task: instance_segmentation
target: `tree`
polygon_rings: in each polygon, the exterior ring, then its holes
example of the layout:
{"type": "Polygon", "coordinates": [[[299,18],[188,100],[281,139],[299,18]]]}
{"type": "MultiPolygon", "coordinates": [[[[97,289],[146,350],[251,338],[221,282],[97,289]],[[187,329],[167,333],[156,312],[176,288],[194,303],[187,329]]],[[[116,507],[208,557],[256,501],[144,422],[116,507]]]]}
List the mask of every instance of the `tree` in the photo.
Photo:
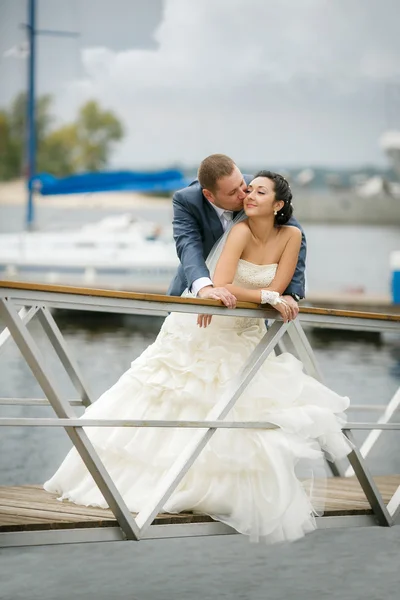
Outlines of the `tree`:
{"type": "MultiPolygon", "coordinates": [[[[4,143],[5,163],[2,175],[2,179],[14,178],[22,175],[24,171],[26,151],[25,145],[26,133],[26,107],[27,99],[25,93],[20,93],[14,100],[9,111],[1,111],[4,131],[4,143]]],[[[45,95],[38,99],[36,106],[36,138],[37,148],[42,145],[51,126],[52,118],[49,113],[51,104],[51,96],[45,95]]]]}
{"type": "MultiPolygon", "coordinates": [[[[123,138],[123,129],[119,120],[111,111],[101,109],[96,101],[89,101],[80,108],[77,118],[74,122],[55,129],[53,127],[54,120],[51,114],[51,96],[47,95],[39,98],[36,104],[36,116],[37,172],[47,172],[57,176],[68,175],[78,171],[99,171],[107,165],[114,143],[123,138]]],[[[25,164],[26,114],[26,94],[18,94],[8,111],[0,111],[0,179],[9,179],[20,177],[23,173],[25,164]]]]}
{"type": "Polygon", "coordinates": [[[57,129],[49,133],[43,141],[38,150],[37,161],[37,173],[46,172],[58,176],[64,176],[72,174],[80,169],[75,158],[77,150],[77,145],[76,124],[70,124],[57,129]]]}
{"type": "Polygon", "coordinates": [[[21,167],[20,150],[19,146],[15,142],[12,135],[8,114],[4,111],[0,111],[0,180],[8,179],[19,175],[21,167]]]}
{"type": "Polygon", "coordinates": [[[77,163],[81,169],[89,171],[98,171],[104,168],[108,162],[113,142],[119,141],[123,136],[123,132],[122,125],[112,112],[107,110],[101,110],[96,101],[89,101],[80,109],[75,126],[76,130],[77,146],[77,163]]]}

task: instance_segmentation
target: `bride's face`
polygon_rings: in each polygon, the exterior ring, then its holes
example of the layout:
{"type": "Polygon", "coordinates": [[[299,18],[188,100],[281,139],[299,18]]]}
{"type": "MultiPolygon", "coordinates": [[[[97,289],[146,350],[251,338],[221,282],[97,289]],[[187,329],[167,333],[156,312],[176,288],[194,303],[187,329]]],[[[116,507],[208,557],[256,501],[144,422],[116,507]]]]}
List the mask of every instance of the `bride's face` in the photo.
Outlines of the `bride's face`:
{"type": "Polygon", "coordinates": [[[283,207],[284,202],[275,199],[275,185],[273,181],[265,177],[257,177],[248,185],[248,194],[244,201],[244,208],[246,215],[250,217],[263,216],[273,216],[275,211],[279,211],[283,207]]]}

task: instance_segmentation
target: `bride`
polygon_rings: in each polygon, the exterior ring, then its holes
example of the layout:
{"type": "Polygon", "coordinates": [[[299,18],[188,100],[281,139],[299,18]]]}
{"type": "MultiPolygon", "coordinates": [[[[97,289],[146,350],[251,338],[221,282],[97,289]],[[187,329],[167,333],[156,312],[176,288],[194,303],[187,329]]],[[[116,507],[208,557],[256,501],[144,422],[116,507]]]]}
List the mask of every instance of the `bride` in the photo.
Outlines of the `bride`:
{"type": "MultiPolygon", "coordinates": [[[[275,430],[218,429],[163,507],[165,512],[191,511],[208,514],[254,539],[264,538],[268,542],[297,539],[315,528],[316,505],[298,471],[306,465],[308,478],[321,464],[324,450],[334,461],[345,457],[351,449],[341,429],[349,402],[303,372],[301,363],[289,352],[276,356],[271,353],[226,418],[241,421],[268,421],[279,426],[275,430]]],[[[207,316],[173,313],[166,318],[157,338],[131,365],[130,369],[84,413],[85,418],[192,420],[203,420],[227,389],[267,330],[263,319],[207,316]]],[[[262,170],[251,182],[244,204],[245,218],[236,223],[213,254],[215,269],[210,264],[214,285],[226,287],[240,301],[271,304],[287,322],[291,312],[281,296],[295,271],[301,240],[299,228],[285,226],[292,213],[290,186],[281,175],[262,170]]],[[[137,513],[144,507],[156,485],[190,440],[193,433],[190,429],[128,428],[86,428],[86,432],[130,510],[137,513]]],[[[106,502],[74,447],[52,478],[43,485],[45,489],[77,504],[107,507],[106,502]]]]}

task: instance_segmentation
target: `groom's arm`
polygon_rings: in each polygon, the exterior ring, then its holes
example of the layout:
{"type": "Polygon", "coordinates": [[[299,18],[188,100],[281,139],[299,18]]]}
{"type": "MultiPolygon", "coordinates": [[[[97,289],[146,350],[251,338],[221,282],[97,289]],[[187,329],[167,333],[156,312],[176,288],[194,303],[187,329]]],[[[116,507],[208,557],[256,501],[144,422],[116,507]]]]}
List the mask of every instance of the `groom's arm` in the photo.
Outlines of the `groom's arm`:
{"type": "Polygon", "coordinates": [[[203,245],[199,222],[198,221],[180,192],[178,190],[173,197],[173,233],[178,257],[183,267],[188,287],[189,290],[195,281],[202,278],[210,279],[210,275],[203,254],[203,245]]]}
{"type": "Polygon", "coordinates": [[[302,298],[306,297],[305,296],[305,276],[306,254],[306,238],[303,230],[298,221],[292,216],[286,225],[295,226],[301,230],[302,234],[301,248],[300,248],[298,260],[295,272],[291,281],[289,285],[284,294],[287,295],[292,294],[296,294],[302,298]]]}
{"type": "MultiPolygon", "coordinates": [[[[203,245],[200,226],[198,221],[180,192],[176,192],[173,197],[173,231],[178,257],[183,267],[188,288],[191,291],[202,298],[206,298],[220,300],[229,308],[235,308],[236,304],[236,299],[229,291],[224,288],[217,288],[213,286],[208,269],[205,263],[203,252],[203,245]],[[195,282],[196,290],[192,289],[195,282]]],[[[212,319],[209,317],[208,322],[212,319]]]]}

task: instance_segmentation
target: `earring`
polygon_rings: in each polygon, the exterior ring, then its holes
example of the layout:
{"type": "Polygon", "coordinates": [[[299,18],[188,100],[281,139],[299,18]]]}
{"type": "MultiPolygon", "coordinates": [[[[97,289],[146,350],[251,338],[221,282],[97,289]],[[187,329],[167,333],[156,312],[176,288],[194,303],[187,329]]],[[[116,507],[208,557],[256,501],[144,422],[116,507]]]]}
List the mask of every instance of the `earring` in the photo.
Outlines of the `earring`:
{"type": "Polygon", "coordinates": [[[277,215],[277,211],[275,209],[274,213],[275,217],[277,215]]]}

